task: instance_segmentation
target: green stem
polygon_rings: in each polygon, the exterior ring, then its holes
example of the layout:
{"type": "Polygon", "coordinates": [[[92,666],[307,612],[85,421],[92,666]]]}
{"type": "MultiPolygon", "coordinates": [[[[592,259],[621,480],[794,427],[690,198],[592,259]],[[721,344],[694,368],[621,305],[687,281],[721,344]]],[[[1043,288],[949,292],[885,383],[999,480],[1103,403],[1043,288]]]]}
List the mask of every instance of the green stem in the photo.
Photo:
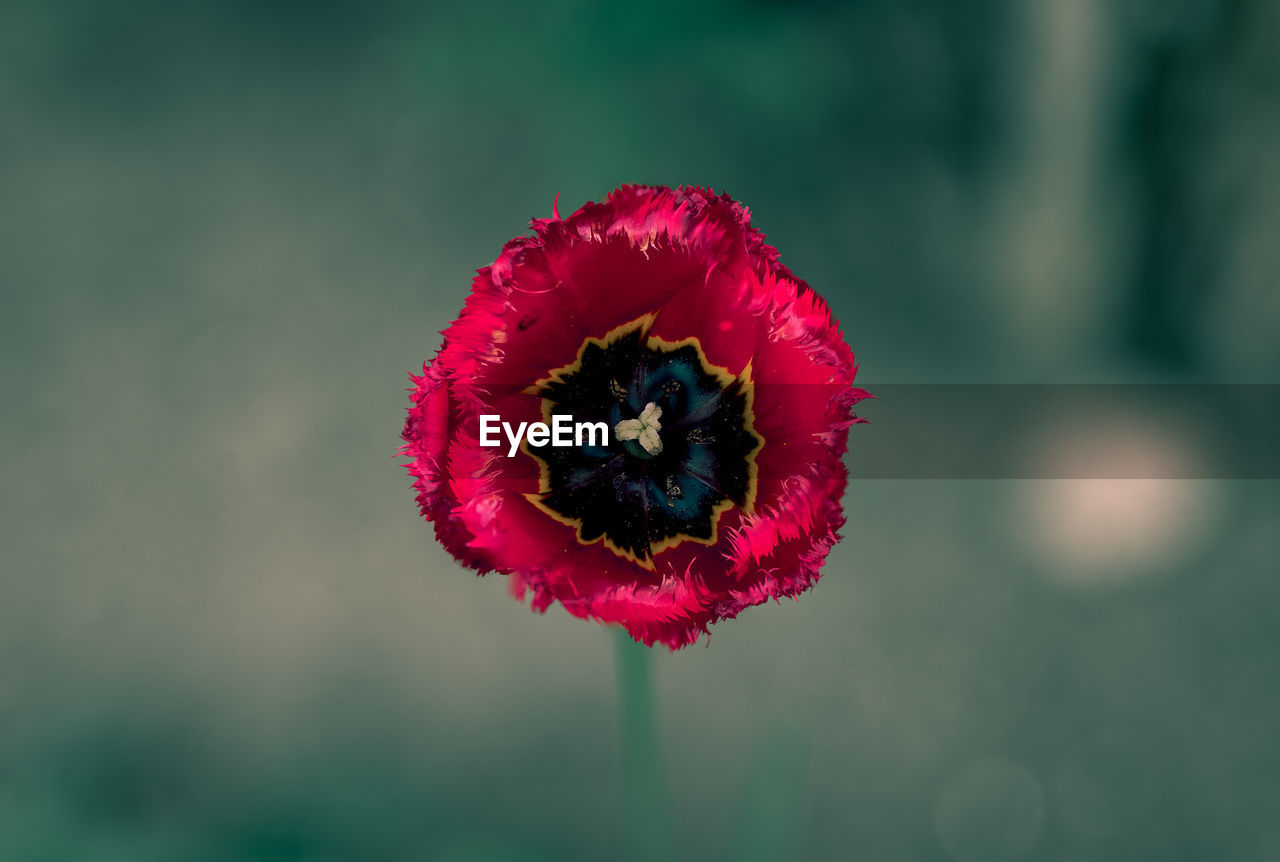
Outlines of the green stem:
{"type": "Polygon", "coordinates": [[[624,629],[615,632],[615,658],[618,693],[622,763],[626,816],[628,856],[634,862],[647,862],[671,859],[668,819],[667,789],[657,737],[651,667],[651,649],[633,641],[624,629]]]}

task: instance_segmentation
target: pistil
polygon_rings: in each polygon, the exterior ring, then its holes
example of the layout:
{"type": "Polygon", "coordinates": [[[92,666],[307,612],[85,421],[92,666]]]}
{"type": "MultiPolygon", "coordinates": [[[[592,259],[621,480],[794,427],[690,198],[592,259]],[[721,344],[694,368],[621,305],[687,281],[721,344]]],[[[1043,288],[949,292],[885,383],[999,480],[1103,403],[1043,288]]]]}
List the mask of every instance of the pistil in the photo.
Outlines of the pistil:
{"type": "Polygon", "coordinates": [[[654,402],[648,402],[638,419],[625,419],[617,423],[614,430],[615,436],[620,441],[636,440],[648,455],[655,456],[662,452],[663,446],[660,436],[662,409],[654,402]]]}

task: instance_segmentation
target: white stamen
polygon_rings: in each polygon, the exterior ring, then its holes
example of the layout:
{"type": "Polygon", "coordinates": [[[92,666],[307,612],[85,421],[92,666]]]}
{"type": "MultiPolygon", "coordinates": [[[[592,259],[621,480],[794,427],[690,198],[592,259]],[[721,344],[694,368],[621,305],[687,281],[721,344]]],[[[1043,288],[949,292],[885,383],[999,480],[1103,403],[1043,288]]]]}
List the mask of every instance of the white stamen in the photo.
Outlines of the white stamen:
{"type": "Polygon", "coordinates": [[[661,429],[660,418],[663,410],[653,402],[649,402],[641,413],[638,419],[625,419],[616,424],[614,431],[616,438],[623,441],[636,440],[648,454],[656,456],[661,453],[663,446],[658,433],[661,429]]]}

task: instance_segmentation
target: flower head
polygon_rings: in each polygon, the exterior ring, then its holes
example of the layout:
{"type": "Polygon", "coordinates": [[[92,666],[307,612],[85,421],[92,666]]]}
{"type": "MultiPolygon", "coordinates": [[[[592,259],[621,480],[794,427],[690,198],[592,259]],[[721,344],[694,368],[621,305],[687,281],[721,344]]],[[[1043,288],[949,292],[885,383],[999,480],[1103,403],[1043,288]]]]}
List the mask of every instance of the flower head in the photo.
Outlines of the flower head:
{"type": "Polygon", "coordinates": [[[469,568],[506,574],[517,597],[531,591],[537,611],[559,601],[571,614],[625,626],[636,640],[683,648],[715,622],[774,597],[798,595],[814,583],[843,522],[841,498],[847,480],[843,458],[854,405],[868,394],[854,387],[855,361],[822,299],[778,261],[742,205],[705,189],[626,186],[570,215],[532,221],[533,236],[511,240],[494,263],[478,272],[470,296],[433,361],[418,375],[402,437],[421,508],[445,548],[469,568]],[[493,448],[482,443],[481,416],[499,416],[507,424],[550,422],[560,414],[609,432],[569,445],[493,448]]]}

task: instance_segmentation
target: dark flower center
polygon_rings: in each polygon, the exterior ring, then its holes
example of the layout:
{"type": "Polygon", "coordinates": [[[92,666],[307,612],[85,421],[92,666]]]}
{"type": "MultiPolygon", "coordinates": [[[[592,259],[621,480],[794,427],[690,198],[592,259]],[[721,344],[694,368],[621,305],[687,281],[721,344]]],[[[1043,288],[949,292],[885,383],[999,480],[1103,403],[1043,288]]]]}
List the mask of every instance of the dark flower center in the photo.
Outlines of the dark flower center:
{"type": "Polygon", "coordinates": [[[752,385],[747,372],[738,377],[708,363],[696,338],[673,343],[647,334],[649,317],[611,331],[604,339],[587,338],[573,364],[554,371],[531,390],[542,397],[544,418],[567,413],[576,422],[605,422],[610,430],[608,445],[526,448],[541,465],[540,493],[529,498],[553,518],[576,527],[579,541],[589,543],[602,539],[612,551],[649,568],[654,554],[687,540],[714,543],[720,514],[735,504],[749,511],[754,501],[756,482],[754,456],[763,441],[752,427],[752,385]]]}

